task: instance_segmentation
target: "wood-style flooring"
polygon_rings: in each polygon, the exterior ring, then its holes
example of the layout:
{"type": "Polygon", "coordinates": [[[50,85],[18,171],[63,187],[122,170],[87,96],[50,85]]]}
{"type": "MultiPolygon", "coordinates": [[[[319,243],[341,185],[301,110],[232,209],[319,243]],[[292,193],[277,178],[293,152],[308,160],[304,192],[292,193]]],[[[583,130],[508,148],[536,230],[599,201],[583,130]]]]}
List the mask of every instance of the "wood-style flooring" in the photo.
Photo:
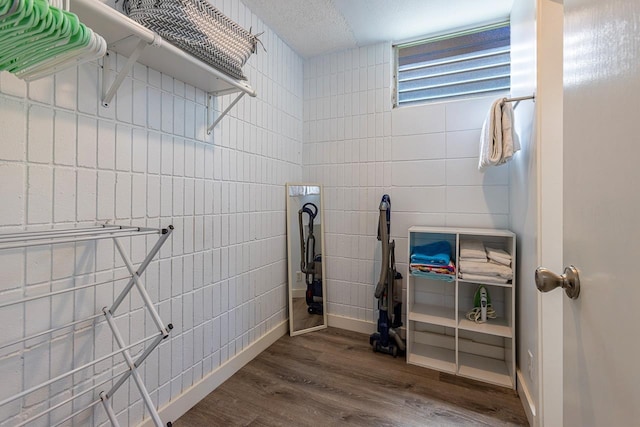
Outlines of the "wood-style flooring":
{"type": "Polygon", "coordinates": [[[324,316],[317,314],[310,314],[308,311],[308,307],[306,302],[306,298],[292,298],[293,316],[293,330],[298,331],[322,325],[324,322],[324,316]]]}
{"type": "Polygon", "coordinates": [[[527,420],[518,397],[513,390],[486,384],[406,364],[404,358],[372,352],[367,335],[330,328],[294,337],[284,336],[248,364],[174,423],[174,427],[255,426],[491,426],[527,425],[527,420]]]}

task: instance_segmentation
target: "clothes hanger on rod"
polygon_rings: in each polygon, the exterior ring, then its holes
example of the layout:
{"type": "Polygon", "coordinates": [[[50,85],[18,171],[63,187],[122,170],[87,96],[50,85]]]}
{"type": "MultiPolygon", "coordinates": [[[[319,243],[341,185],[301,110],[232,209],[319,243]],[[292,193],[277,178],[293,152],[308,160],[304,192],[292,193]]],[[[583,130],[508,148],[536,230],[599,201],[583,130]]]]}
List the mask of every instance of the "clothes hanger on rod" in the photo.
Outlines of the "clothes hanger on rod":
{"type": "Polygon", "coordinates": [[[64,0],[0,0],[0,70],[6,70],[27,81],[38,79],[70,67],[102,57],[106,52],[107,47],[104,39],[80,22],[77,16],[67,11],[69,3],[64,0]]]}

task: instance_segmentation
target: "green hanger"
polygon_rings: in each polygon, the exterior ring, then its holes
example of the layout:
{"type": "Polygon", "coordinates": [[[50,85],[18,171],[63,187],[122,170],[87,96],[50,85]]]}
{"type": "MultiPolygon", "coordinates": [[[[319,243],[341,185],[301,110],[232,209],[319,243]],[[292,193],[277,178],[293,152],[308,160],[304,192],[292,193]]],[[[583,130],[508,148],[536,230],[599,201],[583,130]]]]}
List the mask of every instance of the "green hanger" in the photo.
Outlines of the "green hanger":
{"type": "Polygon", "coordinates": [[[38,7],[34,7],[33,11],[30,15],[26,16],[17,24],[7,29],[4,29],[0,34],[0,49],[4,54],[8,55],[8,51],[4,50],[18,45],[24,39],[38,33],[46,30],[51,24],[51,17],[47,10],[46,14],[38,7]]]}
{"type": "Polygon", "coordinates": [[[28,46],[33,46],[33,42],[37,40],[36,36],[41,33],[46,33],[47,29],[51,26],[52,19],[47,6],[46,14],[42,14],[45,9],[40,7],[42,4],[41,0],[36,0],[33,12],[29,15],[25,15],[23,19],[15,25],[0,32],[0,50],[3,63],[4,62],[14,57],[16,53],[28,46]]]}
{"type": "Polygon", "coordinates": [[[15,73],[42,61],[49,59],[60,54],[85,47],[92,41],[92,34],[85,25],[80,23],[76,15],[64,12],[72,26],[72,31],[70,37],[58,40],[54,44],[50,44],[44,49],[30,49],[23,54],[20,59],[10,67],[7,70],[15,73]]]}
{"type": "Polygon", "coordinates": [[[90,34],[87,34],[86,28],[87,27],[80,23],[76,15],[67,12],[63,12],[66,23],[69,24],[69,31],[64,33],[58,40],[54,40],[55,43],[47,45],[46,49],[34,52],[33,61],[38,61],[38,58],[46,59],[53,55],[84,46],[90,42],[90,34]]]}
{"type": "Polygon", "coordinates": [[[33,15],[34,0],[18,0],[18,10],[12,14],[5,17],[0,21],[0,31],[3,34],[15,27],[21,28],[27,22],[31,22],[32,26],[35,19],[38,19],[39,15],[33,15]]]}
{"type": "Polygon", "coordinates": [[[45,74],[48,66],[59,66],[66,61],[78,60],[82,57],[89,58],[103,55],[106,48],[105,41],[80,22],[75,14],[50,6],[47,0],[0,0],[0,70],[6,70],[15,73],[25,71],[29,74],[29,69],[37,70],[37,74],[45,74]],[[46,63],[39,67],[42,62],[46,63]]]}
{"type": "Polygon", "coordinates": [[[0,1],[0,19],[2,19],[6,16],[10,15],[14,13],[18,10],[19,4],[19,0],[14,0],[12,1],[6,0],[2,1],[0,1]]]}
{"type": "Polygon", "coordinates": [[[62,11],[53,7],[49,7],[45,0],[34,0],[34,16],[45,11],[47,12],[33,28],[17,33],[9,31],[9,39],[6,34],[0,37],[0,52],[2,52],[0,60],[0,69],[12,71],[24,68],[42,58],[46,58],[57,52],[62,48],[66,50],[73,49],[84,44],[88,43],[89,39],[85,35],[78,20],[76,15],[62,11]]]}
{"type": "Polygon", "coordinates": [[[0,38],[0,51],[6,51],[6,55],[11,56],[14,51],[8,49],[23,49],[25,45],[32,49],[36,49],[40,47],[36,43],[44,39],[45,41],[53,37],[57,38],[66,37],[65,32],[69,32],[66,28],[62,13],[58,10],[54,8],[50,8],[49,12],[38,24],[28,31],[23,32],[22,34],[11,39],[0,38]]]}
{"type": "Polygon", "coordinates": [[[107,47],[106,41],[100,36],[87,27],[86,29],[92,40],[84,47],[58,54],[50,58],[40,62],[32,64],[15,73],[17,77],[29,81],[37,79],[54,73],[70,66],[79,64],[102,57],[106,53],[107,47]]]}
{"type": "Polygon", "coordinates": [[[4,28],[6,26],[10,26],[14,25],[25,17],[31,15],[34,11],[34,0],[18,0],[18,5],[17,3],[16,9],[13,13],[4,17],[0,22],[0,28],[4,28]]]}

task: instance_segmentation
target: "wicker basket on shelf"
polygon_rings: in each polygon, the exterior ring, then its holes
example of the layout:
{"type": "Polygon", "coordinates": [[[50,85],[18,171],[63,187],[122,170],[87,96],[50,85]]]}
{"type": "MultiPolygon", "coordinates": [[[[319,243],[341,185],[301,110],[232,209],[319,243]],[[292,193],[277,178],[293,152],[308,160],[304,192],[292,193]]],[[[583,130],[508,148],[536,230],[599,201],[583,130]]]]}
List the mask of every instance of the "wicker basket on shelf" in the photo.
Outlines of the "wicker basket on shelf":
{"type": "Polygon", "coordinates": [[[246,80],[241,68],[252,54],[255,53],[258,40],[257,36],[250,33],[231,20],[205,0],[123,0],[123,10],[130,18],[155,32],[168,41],[191,54],[204,62],[237,79],[246,80]]]}

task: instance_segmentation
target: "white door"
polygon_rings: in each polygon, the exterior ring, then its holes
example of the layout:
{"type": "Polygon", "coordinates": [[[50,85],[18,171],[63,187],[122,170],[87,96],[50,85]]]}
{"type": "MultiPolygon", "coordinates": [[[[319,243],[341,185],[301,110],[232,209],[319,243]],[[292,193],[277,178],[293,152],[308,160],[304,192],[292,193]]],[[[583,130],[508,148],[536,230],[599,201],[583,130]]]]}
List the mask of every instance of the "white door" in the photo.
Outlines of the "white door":
{"type": "Polygon", "coordinates": [[[640,275],[636,269],[640,264],[640,0],[564,0],[564,75],[563,260],[565,265],[575,265],[580,271],[581,295],[574,301],[564,296],[563,318],[564,364],[563,417],[565,426],[640,426],[640,275]]]}

